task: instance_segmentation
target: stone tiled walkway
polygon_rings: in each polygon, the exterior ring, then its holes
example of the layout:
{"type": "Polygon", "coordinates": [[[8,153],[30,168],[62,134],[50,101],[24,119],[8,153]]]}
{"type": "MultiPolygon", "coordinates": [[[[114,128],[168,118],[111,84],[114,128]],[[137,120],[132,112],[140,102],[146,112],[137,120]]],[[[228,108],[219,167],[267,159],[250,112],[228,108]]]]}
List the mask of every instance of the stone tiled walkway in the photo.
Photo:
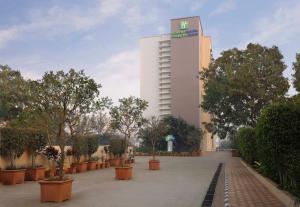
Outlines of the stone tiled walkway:
{"type": "Polygon", "coordinates": [[[239,158],[232,158],[228,163],[226,169],[226,173],[228,177],[229,195],[229,203],[230,207],[284,207],[284,205],[255,177],[254,177],[240,161],[239,158]]]}

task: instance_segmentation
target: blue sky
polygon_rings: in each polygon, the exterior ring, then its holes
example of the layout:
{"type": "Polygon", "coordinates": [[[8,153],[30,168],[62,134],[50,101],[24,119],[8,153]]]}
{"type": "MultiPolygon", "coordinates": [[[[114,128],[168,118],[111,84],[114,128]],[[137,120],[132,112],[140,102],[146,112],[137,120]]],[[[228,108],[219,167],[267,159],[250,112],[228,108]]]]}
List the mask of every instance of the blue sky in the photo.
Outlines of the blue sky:
{"type": "MultiPolygon", "coordinates": [[[[285,61],[288,67],[284,74],[290,79],[292,74],[291,65],[295,58],[295,53],[300,51],[300,0],[254,0],[250,1],[240,0],[155,0],[149,1],[141,0],[59,0],[0,0],[0,64],[6,64],[21,71],[28,78],[40,78],[43,73],[49,70],[85,69],[86,73],[95,79],[103,85],[102,94],[111,97],[115,100],[121,97],[131,95],[139,95],[139,37],[169,32],[169,19],[188,16],[200,16],[205,34],[212,36],[214,57],[218,57],[220,51],[234,47],[243,48],[250,42],[260,43],[267,46],[278,45],[285,57],[285,61]]],[[[295,93],[292,88],[289,93],[295,93]]]]}

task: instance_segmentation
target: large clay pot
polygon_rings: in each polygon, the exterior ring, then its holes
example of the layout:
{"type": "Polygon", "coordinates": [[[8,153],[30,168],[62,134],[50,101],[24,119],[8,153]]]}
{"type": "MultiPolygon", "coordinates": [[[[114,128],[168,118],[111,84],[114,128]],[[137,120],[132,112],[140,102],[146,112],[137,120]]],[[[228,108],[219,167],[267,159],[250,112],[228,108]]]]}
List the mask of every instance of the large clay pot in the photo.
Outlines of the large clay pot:
{"type": "Polygon", "coordinates": [[[133,167],[129,166],[127,167],[116,167],[115,170],[115,179],[120,180],[128,180],[132,179],[132,171],[133,167]]]}
{"type": "Polygon", "coordinates": [[[18,170],[2,170],[1,173],[1,179],[3,184],[6,185],[12,185],[24,183],[25,175],[25,169],[22,169],[18,170]]]}
{"type": "Polygon", "coordinates": [[[149,170],[160,170],[160,161],[158,160],[150,160],[149,163],[149,170]]]}
{"type": "Polygon", "coordinates": [[[239,152],[238,150],[234,149],[232,151],[232,157],[240,157],[239,152]]]}
{"type": "Polygon", "coordinates": [[[112,158],[114,159],[110,159],[110,166],[116,166],[116,167],[120,165],[120,159],[112,158]]]}
{"type": "Polygon", "coordinates": [[[76,167],[76,172],[79,173],[87,171],[87,162],[83,162],[81,163],[74,163],[71,165],[76,167]]]}
{"type": "Polygon", "coordinates": [[[71,165],[68,169],[68,172],[66,173],[71,174],[75,174],[76,172],[76,167],[71,165]]]}
{"type": "Polygon", "coordinates": [[[71,179],[67,179],[69,180],[55,181],[51,180],[47,180],[39,181],[41,193],[41,202],[61,202],[67,200],[71,198],[72,190],[72,184],[73,180],[71,179]]]}
{"type": "Polygon", "coordinates": [[[26,169],[25,178],[26,181],[32,181],[43,180],[45,177],[45,169],[44,167],[40,167],[38,168],[26,169]]]}
{"type": "Polygon", "coordinates": [[[89,161],[87,164],[87,170],[91,171],[92,170],[96,170],[97,168],[97,161],[89,161]]]}

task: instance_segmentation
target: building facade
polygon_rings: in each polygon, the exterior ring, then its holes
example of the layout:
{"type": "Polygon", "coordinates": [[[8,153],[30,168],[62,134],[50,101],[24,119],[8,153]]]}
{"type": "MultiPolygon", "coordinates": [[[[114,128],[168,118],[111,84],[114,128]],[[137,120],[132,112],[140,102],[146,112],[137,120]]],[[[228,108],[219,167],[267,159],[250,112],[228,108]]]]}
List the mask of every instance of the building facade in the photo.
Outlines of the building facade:
{"type": "Polygon", "coordinates": [[[210,37],[204,36],[201,24],[199,17],[187,17],[185,18],[171,19],[170,33],[168,34],[142,38],[140,41],[140,51],[141,56],[140,63],[140,96],[149,102],[149,106],[145,114],[146,117],[157,116],[162,117],[170,115],[183,118],[189,123],[201,128],[204,132],[204,138],[201,145],[202,150],[209,151],[215,148],[211,134],[205,129],[204,124],[210,121],[209,115],[201,110],[200,106],[203,94],[203,84],[199,77],[199,72],[207,68],[210,62],[212,46],[210,37]]]}

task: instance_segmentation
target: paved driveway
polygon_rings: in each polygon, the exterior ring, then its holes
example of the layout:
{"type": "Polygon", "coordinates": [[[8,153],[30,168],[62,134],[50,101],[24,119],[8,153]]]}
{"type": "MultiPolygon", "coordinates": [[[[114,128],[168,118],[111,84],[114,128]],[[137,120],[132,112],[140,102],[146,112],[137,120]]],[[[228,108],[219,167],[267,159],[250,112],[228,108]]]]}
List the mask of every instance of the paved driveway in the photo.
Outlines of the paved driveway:
{"type": "Polygon", "coordinates": [[[199,207],[202,202],[213,175],[219,163],[228,159],[229,154],[225,152],[216,152],[200,157],[158,157],[161,161],[161,171],[148,171],[148,161],[149,157],[136,157],[136,163],[134,166],[134,176],[132,181],[120,181],[114,180],[114,169],[112,168],[83,173],[74,175],[73,192],[71,200],[60,203],[40,203],[39,185],[35,182],[27,182],[24,184],[13,186],[4,186],[0,184],[0,207],[30,207],[41,206],[46,207],[50,206],[83,207],[161,207],[199,207]]]}

